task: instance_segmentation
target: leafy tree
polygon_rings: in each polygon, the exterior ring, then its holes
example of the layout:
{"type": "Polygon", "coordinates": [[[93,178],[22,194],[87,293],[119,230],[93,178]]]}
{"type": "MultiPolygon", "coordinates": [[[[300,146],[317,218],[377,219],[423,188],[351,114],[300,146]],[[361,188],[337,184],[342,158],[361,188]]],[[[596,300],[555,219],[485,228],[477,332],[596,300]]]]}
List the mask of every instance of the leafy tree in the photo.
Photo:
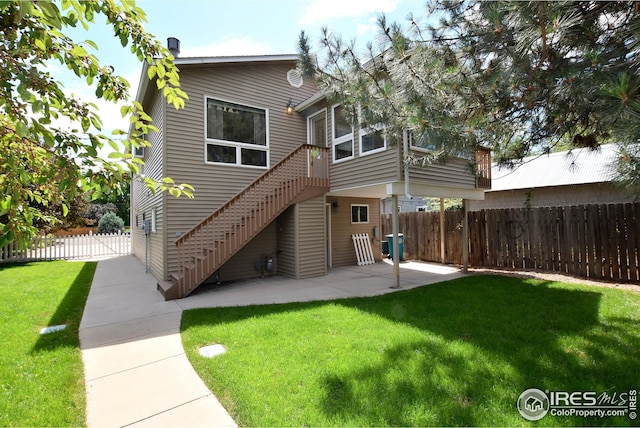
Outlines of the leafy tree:
{"type": "Polygon", "coordinates": [[[39,211],[55,221],[43,221],[40,219],[34,219],[34,225],[40,232],[51,233],[60,230],[64,230],[79,227],[83,227],[87,226],[87,220],[84,215],[89,205],[84,195],[79,193],[73,198],[65,198],[65,204],[67,207],[66,215],[63,215],[62,202],[53,202],[46,205],[41,205],[37,207],[39,211]]]}
{"type": "Polygon", "coordinates": [[[426,22],[409,17],[406,27],[379,17],[379,44],[370,43],[364,56],[357,55],[353,46],[325,29],[319,52],[312,52],[306,34],[300,37],[301,68],[308,74],[313,74],[323,89],[335,100],[362,107],[358,120],[366,124],[384,123],[394,134],[405,128],[412,130],[415,143],[432,149],[434,155],[419,160],[426,163],[473,150],[478,143],[492,148],[496,161],[511,166],[529,154],[548,152],[561,143],[568,148],[585,147],[597,149],[600,144],[613,141],[620,144],[620,177],[640,195],[640,72],[640,6],[633,2],[537,2],[433,0],[428,5],[426,22]]]}
{"type": "Polygon", "coordinates": [[[92,204],[112,204],[114,207],[117,215],[124,220],[125,225],[129,225],[130,219],[130,178],[125,181],[117,183],[115,189],[106,189],[111,192],[109,193],[100,192],[100,195],[92,194],[92,204]]]}
{"type": "Polygon", "coordinates": [[[117,208],[114,204],[109,202],[110,203],[93,203],[89,205],[84,215],[86,218],[92,227],[98,224],[103,216],[108,213],[112,213],[117,215],[117,208]]]}
{"type": "MultiPolygon", "coordinates": [[[[462,203],[462,199],[458,198],[444,198],[444,209],[447,211],[457,210],[462,209],[463,205],[462,203]]],[[[431,197],[427,197],[425,200],[425,205],[429,206],[429,211],[440,211],[440,198],[431,197]]]]}
{"type": "Polygon", "coordinates": [[[101,234],[103,233],[107,234],[116,233],[123,230],[124,225],[124,221],[120,218],[113,212],[108,212],[103,215],[98,223],[97,232],[101,234]]]}
{"type": "MultiPolygon", "coordinates": [[[[99,47],[89,39],[77,43],[67,34],[80,24],[87,30],[101,15],[113,29],[122,48],[129,46],[131,53],[140,60],[149,62],[149,78],[154,79],[166,100],[176,108],[182,108],[187,95],[179,88],[178,71],[168,50],[144,30],[145,14],[132,0],[107,0],[91,1],[63,0],[59,2],[11,0],[0,2],[0,132],[0,246],[17,239],[26,240],[36,232],[36,222],[51,223],[55,221],[54,215],[41,208],[61,201],[62,215],[68,215],[68,202],[82,192],[107,192],[128,175],[139,171],[140,161],[130,154],[132,148],[149,145],[142,137],[155,129],[140,103],[131,101],[128,94],[129,84],[125,79],[115,74],[113,68],[101,64],[93,52],[99,47]],[[110,136],[101,133],[102,124],[97,107],[63,92],[62,85],[49,72],[51,65],[56,63],[72,71],[79,79],[94,88],[97,97],[115,103],[123,103],[122,114],[130,117],[131,131],[129,139],[120,140],[124,149],[113,140],[127,133],[121,130],[110,136]],[[97,152],[105,146],[114,149],[108,160],[99,159],[97,152]]],[[[191,195],[192,187],[185,184],[177,185],[169,177],[157,182],[147,177],[141,177],[152,190],[167,190],[174,195],[191,195]]]]}

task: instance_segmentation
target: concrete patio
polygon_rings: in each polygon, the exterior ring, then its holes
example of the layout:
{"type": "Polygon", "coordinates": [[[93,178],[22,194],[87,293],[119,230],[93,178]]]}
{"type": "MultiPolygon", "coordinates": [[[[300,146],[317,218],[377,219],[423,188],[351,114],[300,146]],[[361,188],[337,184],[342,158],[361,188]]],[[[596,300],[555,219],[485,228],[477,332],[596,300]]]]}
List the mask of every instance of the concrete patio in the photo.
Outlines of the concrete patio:
{"type": "MultiPolygon", "coordinates": [[[[393,292],[393,266],[388,262],[379,262],[373,265],[333,268],[327,276],[302,280],[284,278],[279,276],[225,284],[203,286],[187,298],[166,302],[156,290],[156,280],[133,255],[99,261],[80,327],[80,339],[84,364],[87,395],[87,423],[89,427],[108,426],[235,426],[236,424],[194,371],[184,352],[180,336],[180,321],[183,310],[204,307],[236,306],[334,299],[378,295],[393,292]]],[[[457,268],[443,265],[415,262],[402,262],[401,267],[401,290],[444,281],[464,276],[457,268]]]]}

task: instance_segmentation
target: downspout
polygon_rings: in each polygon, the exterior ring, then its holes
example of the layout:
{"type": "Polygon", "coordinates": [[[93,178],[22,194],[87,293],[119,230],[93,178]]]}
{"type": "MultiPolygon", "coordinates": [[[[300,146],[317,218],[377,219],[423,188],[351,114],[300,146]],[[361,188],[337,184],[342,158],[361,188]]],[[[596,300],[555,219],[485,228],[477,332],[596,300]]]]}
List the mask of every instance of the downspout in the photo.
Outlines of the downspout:
{"type": "Polygon", "coordinates": [[[408,131],[405,129],[403,132],[403,153],[405,160],[403,161],[404,171],[404,176],[405,194],[407,198],[411,199],[413,198],[409,190],[409,167],[406,161],[407,155],[408,157],[409,148],[408,135],[408,131]]]}

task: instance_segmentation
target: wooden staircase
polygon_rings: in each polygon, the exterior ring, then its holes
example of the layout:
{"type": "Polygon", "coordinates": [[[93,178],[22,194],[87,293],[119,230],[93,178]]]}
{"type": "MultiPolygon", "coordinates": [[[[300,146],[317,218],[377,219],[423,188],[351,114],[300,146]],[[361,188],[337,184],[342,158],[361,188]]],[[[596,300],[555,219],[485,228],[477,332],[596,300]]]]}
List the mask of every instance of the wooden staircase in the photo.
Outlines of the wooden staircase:
{"type": "Polygon", "coordinates": [[[330,153],[328,149],[305,144],[297,148],[221,207],[175,241],[178,251],[178,272],[171,273],[169,281],[158,281],[158,289],[167,300],[186,297],[215,272],[291,205],[326,193],[329,189],[328,159],[330,153]]]}

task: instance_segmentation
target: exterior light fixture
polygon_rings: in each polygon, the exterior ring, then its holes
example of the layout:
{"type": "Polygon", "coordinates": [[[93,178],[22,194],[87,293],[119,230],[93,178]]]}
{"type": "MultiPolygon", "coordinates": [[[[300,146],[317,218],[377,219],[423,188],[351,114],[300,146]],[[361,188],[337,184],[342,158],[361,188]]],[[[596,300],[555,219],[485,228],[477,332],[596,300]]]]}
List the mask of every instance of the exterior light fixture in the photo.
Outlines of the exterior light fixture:
{"type": "Polygon", "coordinates": [[[286,110],[287,114],[292,114],[294,110],[294,105],[291,99],[290,98],[286,106],[286,110]]]}

